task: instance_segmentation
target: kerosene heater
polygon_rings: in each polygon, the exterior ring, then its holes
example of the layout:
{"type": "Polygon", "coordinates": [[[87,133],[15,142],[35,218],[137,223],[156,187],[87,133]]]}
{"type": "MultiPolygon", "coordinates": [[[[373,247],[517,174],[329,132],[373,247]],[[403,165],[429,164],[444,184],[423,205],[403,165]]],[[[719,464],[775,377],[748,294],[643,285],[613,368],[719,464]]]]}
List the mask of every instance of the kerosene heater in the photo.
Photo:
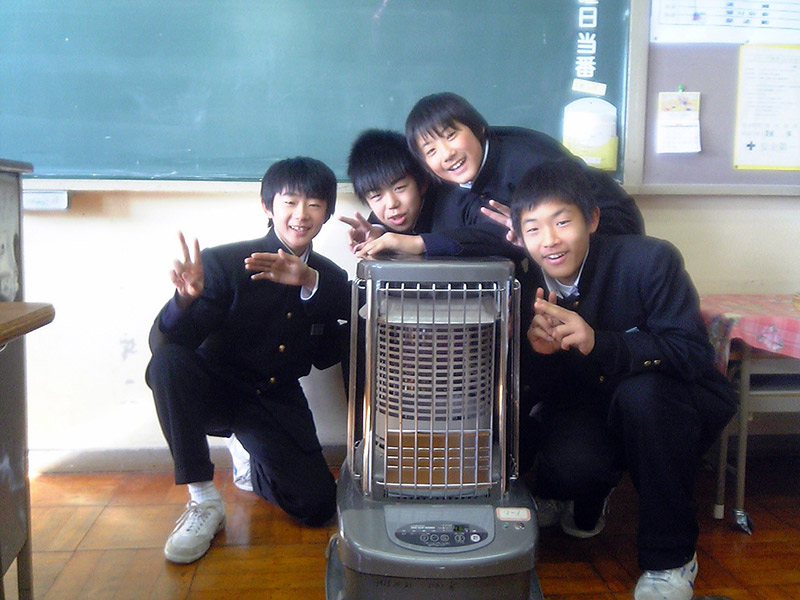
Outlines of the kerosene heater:
{"type": "Polygon", "coordinates": [[[352,303],[347,456],[338,480],[338,532],[330,541],[326,579],[326,600],[452,600],[537,600],[543,597],[533,568],[538,531],[533,501],[523,483],[517,480],[519,330],[514,321],[519,318],[519,291],[511,262],[502,259],[430,260],[410,259],[361,260],[352,286],[352,303]]]}

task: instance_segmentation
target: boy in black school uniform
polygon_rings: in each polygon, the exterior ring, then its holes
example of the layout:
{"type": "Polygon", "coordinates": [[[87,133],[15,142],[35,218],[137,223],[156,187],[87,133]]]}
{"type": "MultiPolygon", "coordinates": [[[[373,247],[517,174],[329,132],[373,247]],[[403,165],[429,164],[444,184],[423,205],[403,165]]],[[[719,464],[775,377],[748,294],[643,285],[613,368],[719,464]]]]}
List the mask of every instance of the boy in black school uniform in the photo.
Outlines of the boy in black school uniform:
{"type": "MultiPolygon", "coordinates": [[[[639,234],[644,232],[643,219],[634,201],[609,174],[586,165],[555,140],[540,132],[520,127],[490,127],[484,117],[465,99],[453,93],[445,92],[425,96],[414,105],[406,120],[406,139],[411,150],[441,185],[437,198],[441,218],[451,220],[441,225],[449,228],[464,226],[456,220],[465,202],[472,202],[487,208],[491,201],[507,205],[518,182],[530,168],[542,162],[554,160],[574,161],[588,174],[602,215],[598,231],[605,234],[639,234]]],[[[477,214],[472,214],[475,223],[479,223],[477,214]]]]}
{"type": "MultiPolygon", "coordinates": [[[[362,132],[353,143],[348,158],[348,174],[358,198],[370,208],[371,212],[366,220],[358,211],[353,217],[339,216],[340,220],[350,226],[349,234],[351,250],[356,253],[367,243],[385,235],[387,241],[396,236],[411,235],[429,231],[430,225],[430,211],[426,210],[425,193],[429,184],[429,180],[423,168],[408,151],[403,134],[390,130],[370,129],[362,132]]],[[[403,237],[396,243],[401,244],[408,242],[415,245],[405,251],[416,254],[424,252],[424,243],[420,239],[403,237]]]]}
{"type": "Polygon", "coordinates": [[[167,560],[184,564],[198,559],[207,551],[214,535],[224,527],[225,513],[221,495],[213,483],[214,466],[210,459],[206,434],[235,435],[250,455],[253,490],[308,526],[324,525],[335,514],[335,483],[322,454],[313,419],[298,379],[309,373],[312,364],[323,369],[339,362],[338,323],[349,316],[349,286],[346,271],[313,251],[311,241],[335,210],[336,182],[333,172],[320,161],[302,156],[273,163],[262,180],[261,201],[272,227],[265,237],[201,250],[196,240],[192,257],[182,234],[183,261],[176,261],[172,277],[177,292],[157,316],[151,332],[152,357],[145,376],[153,392],[159,421],[175,462],[175,484],[187,484],[191,499],[164,547],[167,560]]]}
{"type": "Polygon", "coordinates": [[[387,250],[433,255],[501,255],[519,262],[524,255],[512,244],[505,244],[503,238],[508,230],[486,216],[491,207],[507,206],[518,181],[529,168],[544,161],[561,159],[578,162],[589,175],[603,216],[599,232],[609,234],[644,233],[643,219],[633,199],[606,173],[589,167],[570,153],[557,141],[540,132],[518,127],[490,127],[482,115],[465,99],[453,93],[443,92],[424,97],[417,102],[408,115],[405,129],[406,141],[413,154],[433,177],[426,191],[426,225],[436,237],[415,241],[392,236],[383,240],[370,238],[356,250],[359,255],[364,256],[387,250]]]}
{"type": "Polygon", "coordinates": [[[403,134],[394,131],[372,129],[361,133],[351,147],[348,163],[348,173],[358,197],[370,207],[372,212],[367,220],[358,213],[353,217],[339,217],[350,226],[351,249],[361,257],[388,251],[411,254],[477,256],[487,255],[522,256],[521,250],[505,240],[506,229],[480,213],[480,204],[468,200],[458,207],[458,215],[441,215],[441,206],[436,197],[439,188],[434,189],[424,167],[411,153],[403,134]]]}
{"type": "Polygon", "coordinates": [[[597,233],[600,216],[592,183],[585,171],[570,161],[554,161],[534,167],[520,181],[511,200],[511,216],[515,232],[540,270],[530,270],[526,289],[535,296],[534,315],[526,336],[536,358],[527,367],[533,369],[540,406],[523,444],[537,453],[535,495],[571,501],[562,514],[562,529],[587,538],[602,530],[604,503],[626,468],[639,494],[638,558],[643,572],[633,595],[636,600],[690,600],[697,571],[696,544],[698,534],[693,487],[697,459],[708,448],[735,411],[735,399],[727,380],[715,369],[712,350],[699,309],[699,299],[677,250],[667,242],[644,236],[605,236],[597,233]]]}

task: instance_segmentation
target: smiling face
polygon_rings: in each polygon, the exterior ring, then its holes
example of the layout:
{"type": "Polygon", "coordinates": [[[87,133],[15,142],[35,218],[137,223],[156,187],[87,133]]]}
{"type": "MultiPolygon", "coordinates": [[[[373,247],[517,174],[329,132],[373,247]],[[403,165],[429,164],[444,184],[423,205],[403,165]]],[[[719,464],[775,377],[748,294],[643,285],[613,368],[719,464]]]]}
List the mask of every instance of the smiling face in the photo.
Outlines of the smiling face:
{"type": "Polygon", "coordinates": [[[364,196],[375,216],[386,226],[397,232],[407,232],[412,230],[416,223],[422,204],[422,195],[425,190],[419,188],[416,180],[409,174],[389,184],[369,192],[364,196]]]}
{"type": "Polygon", "coordinates": [[[525,246],[532,259],[549,275],[565,285],[573,284],[578,275],[589,247],[590,235],[596,231],[599,221],[599,210],[595,208],[589,223],[575,204],[567,203],[557,197],[549,197],[532,208],[523,211],[520,216],[520,229],[525,246]]]}
{"type": "Polygon", "coordinates": [[[483,146],[471,129],[459,122],[455,122],[452,126],[447,126],[439,132],[417,136],[416,141],[420,155],[423,157],[428,168],[433,174],[442,180],[460,184],[472,182],[477,175],[483,160],[483,146]]]}
{"type": "Polygon", "coordinates": [[[304,253],[311,241],[319,232],[322,226],[327,219],[327,201],[318,199],[306,197],[304,194],[285,191],[274,196],[271,210],[262,205],[265,212],[272,220],[275,231],[278,236],[289,248],[294,254],[299,256],[304,253]]]}

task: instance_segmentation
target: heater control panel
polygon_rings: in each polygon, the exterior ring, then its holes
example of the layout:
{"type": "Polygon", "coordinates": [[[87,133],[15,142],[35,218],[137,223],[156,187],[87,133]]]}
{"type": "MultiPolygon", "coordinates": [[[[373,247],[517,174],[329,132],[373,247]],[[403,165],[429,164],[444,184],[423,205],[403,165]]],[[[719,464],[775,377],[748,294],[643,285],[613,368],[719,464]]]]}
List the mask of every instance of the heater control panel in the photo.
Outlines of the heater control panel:
{"type": "Polygon", "coordinates": [[[454,548],[475,545],[487,539],[488,535],[487,531],[475,525],[465,523],[439,522],[428,522],[413,523],[403,526],[395,532],[397,538],[407,543],[417,546],[424,546],[429,548],[444,547],[454,548]]]}
{"type": "Polygon", "coordinates": [[[395,506],[386,506],[385,512],[387,532],[394,543],[413,550],[445,553],[471,550],[487,545],[494,537],[494,529],[493,512],[490,506],[449,507],[435,506],[395,506]]]}

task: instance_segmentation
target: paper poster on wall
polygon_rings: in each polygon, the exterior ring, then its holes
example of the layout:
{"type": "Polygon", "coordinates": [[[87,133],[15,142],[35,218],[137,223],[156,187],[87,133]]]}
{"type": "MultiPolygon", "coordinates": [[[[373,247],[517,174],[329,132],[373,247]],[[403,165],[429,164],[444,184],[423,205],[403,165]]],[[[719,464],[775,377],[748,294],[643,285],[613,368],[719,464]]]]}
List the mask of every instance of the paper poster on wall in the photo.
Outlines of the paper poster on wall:
{"type": "Polygon", "coordinates": [[[654,43],[795,43],[800,35],[800,2],[796,0],[785,0],[781,2],[766,2],[762,0],[651,0],[651,13],[650,41],[654,43]]]}
{"type": "Polygon", "coordinates": [[[700,92],[678,91],[676,92],[660,92],[658,97],[656,153],[695,153],[701,151],[700,132],[700,92]]]}
{"type": "Polygon", "coordinates": [[[605,100],[597,98],[582,98],[569,103],[564,110],[562,141],[564,146],[577,156],[581,157],[586,163],[599,169],[614,171],[617,166],[618,143],[617,128],[617,110],[613,105],[605,100]]]}
{"type": "Polygon", "coordinates": [[[735,130],[734,167],[738,169],[800,170],[800,67],[800,45],[742,45],[739,54],[739,74],[735,130]]]}

